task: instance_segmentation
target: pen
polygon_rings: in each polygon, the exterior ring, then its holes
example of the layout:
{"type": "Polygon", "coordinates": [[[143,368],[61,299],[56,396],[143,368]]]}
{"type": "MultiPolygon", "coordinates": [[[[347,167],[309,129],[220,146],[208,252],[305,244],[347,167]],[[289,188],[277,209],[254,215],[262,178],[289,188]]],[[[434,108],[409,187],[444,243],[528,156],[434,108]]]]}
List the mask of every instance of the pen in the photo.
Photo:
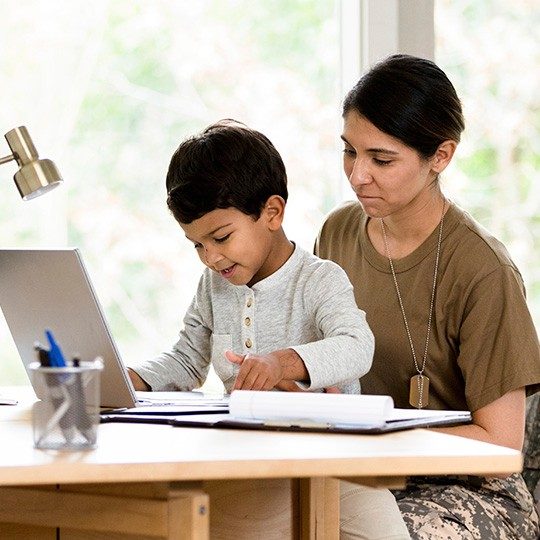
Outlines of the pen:
{"type": "Polygon", "coordinates": [[[38,342],[34,342],[34,349],[37,353],[38,359],[42,367],[50,367],[50,360],[48,351],[38,342]]]}
{"type": "Polygon", "coordinates": [[[49,354],[50,364],[53,367],[66,367],[66,362],[64,356],[58,344],[55,339],[53,334],[51,330],[46,330],[45,332],[47,339],[49,343],[50,349],[48,353],[49,354]]]}

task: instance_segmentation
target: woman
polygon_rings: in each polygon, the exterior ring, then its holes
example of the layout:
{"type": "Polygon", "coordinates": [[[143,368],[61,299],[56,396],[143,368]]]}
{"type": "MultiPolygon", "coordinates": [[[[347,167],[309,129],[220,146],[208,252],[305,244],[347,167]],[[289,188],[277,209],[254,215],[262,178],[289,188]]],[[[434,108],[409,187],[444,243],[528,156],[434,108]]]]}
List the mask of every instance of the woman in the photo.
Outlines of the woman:
{"type": "MultiPolygon", "coordinates": [[[[540,358],[538,338],[526,304],[522,278],[503,245],[444,195],[438,178],[453,158],[464,127],[461,105],[453,86],[444,73],[429,60],[396,54],[372,68],[346,96],[343,108],[344,169],[357,199],[333,211],[324,223],[317,242],[316,254],[342,265],[354,285],[357,303],[365,312],[375,336],[375,355],[372,369],[362,380],[362,393],[392,395],[397,407],[422,407],[472,411],[472,424],[439,429],[445,432],[522,450],[526,394],[540,390],[540,358]]],[[[539,537],[538,517],[521,475],[516,474],[505,478],[455,477],[433,478],[411,478],[405,490],[394,493],[412,538],[500,538],[531,539],[539,537]]]]}

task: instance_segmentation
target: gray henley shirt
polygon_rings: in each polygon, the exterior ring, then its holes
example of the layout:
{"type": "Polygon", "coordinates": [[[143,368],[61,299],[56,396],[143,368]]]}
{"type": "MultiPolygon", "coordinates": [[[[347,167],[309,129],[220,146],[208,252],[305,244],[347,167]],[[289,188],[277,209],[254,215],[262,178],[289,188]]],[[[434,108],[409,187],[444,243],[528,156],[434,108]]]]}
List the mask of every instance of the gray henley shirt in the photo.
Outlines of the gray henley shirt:
{"type": "Polygon", "coordinates": [[[229,393],[240,367],[231,363],[223,356],[226,349],[241,354],[265,354],[285,348],[294,349],[303,360],[309,375],[309,381],[301,387],[307,390],[316,390],[337,384],[346,393],[360,393],[359,379],[370,370],[374,349],[374,339],[363,312],[356,305],[351,284],[343,270],[336,263],[320,259],[296,245],[294,252],[284,265],[273,274],[250,287],[233,285],[217,273],[207,268],[202,274],[196,294],[184,317],[184,326],[176,343],[170,350],[133,368],[156,391],[180,390],[185,391],[198,387],[205,381],[211,363],[229,393]]]}

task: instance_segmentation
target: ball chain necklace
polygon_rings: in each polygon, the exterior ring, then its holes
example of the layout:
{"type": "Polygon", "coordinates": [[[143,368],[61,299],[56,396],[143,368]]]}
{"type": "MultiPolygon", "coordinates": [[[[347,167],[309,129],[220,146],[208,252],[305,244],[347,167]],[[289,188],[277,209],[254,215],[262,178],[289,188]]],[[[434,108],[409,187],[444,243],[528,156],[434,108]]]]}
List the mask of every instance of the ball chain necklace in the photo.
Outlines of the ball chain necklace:
{"type": "Polygon", "coordinates": [[[405,311],[397,280],[393,262],[390,253],[387,237],[385,224],[382,218],[380,220],[386,255],[388,259],[405,327],[411,350],[417,374],[410,378],[409,402],[411,406],[420,409],[427,406],[429,402],[429,378],[424,374],[427,357],[436,288],[438,267],[439,263],[442,239],[443,226],[446,201],[444,201],[443,206],[442,213],[439,225],[438,238],[431,296],[427,328],[427,332],[423,356],[421,366],[419,365],[411,335],[405,311]]]}

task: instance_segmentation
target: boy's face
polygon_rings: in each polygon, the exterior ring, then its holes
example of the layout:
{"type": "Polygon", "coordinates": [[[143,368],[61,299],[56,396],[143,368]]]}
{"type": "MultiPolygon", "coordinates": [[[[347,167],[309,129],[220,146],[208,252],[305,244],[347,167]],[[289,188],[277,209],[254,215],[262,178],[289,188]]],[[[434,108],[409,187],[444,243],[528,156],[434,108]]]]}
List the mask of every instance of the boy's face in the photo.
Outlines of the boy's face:
{"type": "Polygon", "coordinates": [[[258,220],[246,214],[235,208],[217,209],[210,212],[189,224],[180,224],[187,238],[193,243],[202,262],[207,266],[235,285],[252,285],[274,273],[283,263],[272,256],[275,249],[275,237],[273,233],[281,227],[282,214],[276,215],[267,203],[258,220]]]}

